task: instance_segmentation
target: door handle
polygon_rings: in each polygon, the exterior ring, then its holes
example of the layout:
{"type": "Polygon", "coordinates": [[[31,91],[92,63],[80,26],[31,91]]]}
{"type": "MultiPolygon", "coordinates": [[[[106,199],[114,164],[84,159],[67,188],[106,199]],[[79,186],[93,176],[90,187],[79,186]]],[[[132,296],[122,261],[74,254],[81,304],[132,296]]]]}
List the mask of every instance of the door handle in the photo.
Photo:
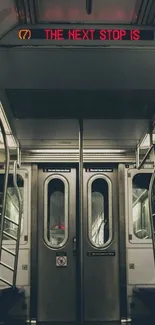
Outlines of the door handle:
{"type": "Polygon", "coordinates": [[[73,255],[76,255],[76,237],[74,235],[73,240],[73,255]]]}

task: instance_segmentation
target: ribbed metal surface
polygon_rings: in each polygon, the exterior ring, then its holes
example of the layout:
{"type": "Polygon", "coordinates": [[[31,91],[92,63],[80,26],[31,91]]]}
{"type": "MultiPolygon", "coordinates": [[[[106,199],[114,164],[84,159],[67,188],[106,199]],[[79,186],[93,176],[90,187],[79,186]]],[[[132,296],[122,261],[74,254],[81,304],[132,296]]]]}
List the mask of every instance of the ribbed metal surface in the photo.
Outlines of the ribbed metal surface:
{"type": "MultiPolygon", "coordinates": [[[[21,155],[22,163],[31,163],[52,162],[78,162],[79,160],[79,154],[70,152],[71,153],[38,153],[26,152],[22,152],[22,157],[21,155]]],[[[109,154],[102,153],[98,154],[94,153],[84,153],[83,156],[83,161],[86,162],[131,162],[131,163],[136,161],[136,157],[134,152],[130,153],[118,153],[114,154],[114,153],[109,154]]]]}

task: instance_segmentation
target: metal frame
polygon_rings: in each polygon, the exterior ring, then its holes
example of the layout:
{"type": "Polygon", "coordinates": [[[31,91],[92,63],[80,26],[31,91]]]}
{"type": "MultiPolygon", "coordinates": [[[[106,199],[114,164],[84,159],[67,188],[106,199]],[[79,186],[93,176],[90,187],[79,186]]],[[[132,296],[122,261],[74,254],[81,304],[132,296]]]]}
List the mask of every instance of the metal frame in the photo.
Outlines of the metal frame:
{"type": "MultiPolygon", "coordinates": [[[[141,247],[148,245],[151,245],[152,241],[152,239],[140,239],[137,237],[136,236],[133,231],[133,216],[132,203],[133,205],[132,198],[132,185],[133,179],[138,173],[137,169],[129,169],[128,172],[128,186],[128,217],[128,235],[130,234],[132,235],[132,239],[129,239],[129,242],[130,244],[139,245],[140,243],[141,247]],[[130,174],[130,178],[129,176],[130,174]]],[[[152,168],[148,169],[144,168],[146,169],[141,170],[140,173],[141,174],[150,173],[151,175],[152,171],[152,168]]]]}
{"type": "Polygon", "coordinates": [[[142,21],[141,23],[144,25],[147,25],[147,22],[151,12],[152,12],[152,8],[154,0],[150,0],[146,3],[148,4],[146,5],[142,21]]]}
{"type": "Polygon", "coordinates": [[[153,1],[152,0],[152,4],[150,12],[147,20],[147,24],[152,25],[154,25],[155,13],[155,2],[153,1]]]}
{"type": "MultiPolygon", "coordinates": [[[[16,132],[15,120],[11,109],[11,106],[8,99],[5,91],[4,90],[0,90],[0,95],[1,101],[5,115],[7,119],[7,121],[9,125],[12,132],[12,134],[15,140],[18,145],[16,146],[19,146],[19,143],[17,139],[16,132]]],[[[11,149],[10,150],[11,152],[11,149]]]]}
{"type": "Polygon", "coordinates": [[[37,22],[36,15],[36,11],[35,4],[34,0],[27,0],[28,2],[28,6],[30,18],[30,23],[32,24],[36,24],[37,22]]]}
{"type": "Polygon", "coordinates": [[[50,248],[54,249],[58,249],[64,247],[68,239],[68,231],[69,205],[69,187],[68,182],[64,176],[57,174],[55,174],[50,176],[45,180],[44,185],[44,238],[45,242],[50,248]],[[64,214],[65,220],[64,218],[65,224],[65,236],[63,242],[62,241],[59,245],[55,245],[51,244],[47,237],[47,233],[48,215],[48,202],[47,204],[48,198],[48,188],[49,182],[53,180],[54,179],[58,179],[62,181],[64,185],[65,208],[64,210],[65,216],[64,214]],[[46,202],[45,200],[46,197],[46,202]]]}
{"type": "Polygon", "coordinates": [[[77,285],[76,289],[77,295],[77,305],[76,316],[77,324],[82,325],[83,325],[84,321],[84,249],[83,245],[84,237],[84,228],[83,207],[83,120],[79,118],[79,180],[78,185],[79,203],[78,210],[79,216],[77,216],[76,223],[76,227],[77,249],[76,267],[77,271],[77,281],[76,285],[77,285]]]}
{"type": "Polygon", "coordinates": [[[31,192],[31,246],[30,267],[30,319],[35,322],[36,321],[37,313],[37,300],[38,294],[37,296],[38,288],[38,267],[37,269],[38,261],[38,256],[37,252],[38,246],[38,224],[37,220],[38,216],[37,214],[38,210],[38,193],[37,189],[38,185],[38,169],[37,165],[32,165],[31,192]]]}
{"type": "Polygon", "coordinates": [[[0,260],[1,262],[2,248],[3,235],[4,227],[4,222],[6,207],[7,192],[7,188],[9,172],[10,154],[8,145],[7,138],[3,124],[1,120],[0,121],[0,126],[2,133],[4,141],[5,157],[5,162],[6,166],[5,170],[4,187],[3,191],[2,206],[1,221],[0,238],[0,260]]]}
{"type": "Polygon", "coordinates": [[[146,9],[148,4],[148,0],[142,0],[141,6],[139,12],[138,18],[137,21],[138,25],[142,25],[143,19],[144,18],[146,9]]]}
{"type": "Polygon", "coordinates": [[[100,174],[96,174],[96,175],[91,177],[88,182],[88,189],[87,187],[88,195],[88,236],[89,240],[93,247],[98,248],[106,248],[111,242],[113,238],[113,230],[112,205],[112,184],[110,180],[107,176],[100,174]],[[92,220],[92,183],[97,179],[102,179],[106,181],[108,185],[108,192],[109,206],[108,204],[109,211],[108,215],[109,219],[109,238],[107,242],[105,244],[101,245],[95,245],[95,244],[92,240],[91,232],[92,220]]]}
{"type": "Polygon", "coordinates": [[[14,270],[13,277],[13,287],[17,286],[16,285],[17,271],[18,262],[19,250],[20,241],[21,229],[22,216],[23,210],[23,200],[18,187],[17,182],[17,161],[14,162],[13,177],[13,182],[15,190],[17,195],[19,206],[19,212],[18,225],[17,236],[17,240],[15,250],[14,270]]]}
{"type": "Polygon", "coordinates": [[[15,3],[17,10],[19,21],[19,23],[24,24],[22,23],[26,24],[27,23],[26,16],[25,0],[15,0],[15,3]],[[23,13],[24,15],[21,14],[23,13]]]}
{"type": "Polygon", "coordinates": [[[154,168],[150,182],[149,190],[148,194],[149,200],[149,208],[150,222],[151,226],[152,240],[153,250],[154,262],[155,264],[155,234],[154,223],[152,209],[152,192],[153,184],[155,181],[155,170],[154,168]]]}
{"type": "Polygon", "coordinates": [[[153,130],[155,126],[155,116],[153,116],[152,120],[149,121],[148,132],[149,130],[150,140],[150,146],[146,153],[141,162],[140,161],[140,146],[144,138],[144,136],[138,144],[137,146],[136,153],[136,167],[138,170],[142,168],[146,161],[149,157],[149,155],[153,153],[154,156],[155,152],[155,144],[153,142],[153,130]]]}
{"type": "MultiPolygon", "coordinates": [[[[133,172],[135,175],[138,171],[134,168],[130,168],[126,167],[125,174],[125,202],[126,211],[125,215],[126,231],[125,229],[126,235],[125,233],[126,239],[126,254],[127,262],[126,266],[127,276],[127,307],[128,305],[127,312],[127,319],[131,324],[132,322],[132,309],[130,306],[133,287],[136,285],[134,281],[131,280],[131,275],[129,275],[133,272],[134,274],[134,270],[129,270],[128,266],[129,260],[131,264],[132,263],[137,261],[136,260],[132,260],[131,254],[129,257],[130,249],[137,251],[137,256],[139,250],[143,251],[144,253],[148,251],[146,250],[152,251],[152,244],[151,242],[146,244],[146,243],[143,244],[139,242],[140,243],[134,243],[132,244],[130,239],[129,236],[130,232],[128,219],[129,220],[131,220],[131,215],[129,211],[129,199],[130,195],[129,190],[129,182],[131,185],[131,177],[133,176],[133,172]]],[[[143,285],[140,280],[138,284],[137,282],[137,285],[144,286],[154,286],[154,284],[148,284],[151,279],[147,281],[143,281],[143,285]]],[[[152,173],[152,171],[151,166],[150,168],[142,170],[139,172],[142,173],[148,172],[152,173]]]]}
{"type": "Polygon", "coordinates": [[[142,168],[146,161],[148,157],[151,153],[154,147],[154,145],[151,145],[151,146],[148,150],[141,162],[137,167],[138,170],[142,168]]]}
{"type": "Polygon", "coordinates": [[[126,228],[125,215],[126,211],[125,202],[125,165],[123,164],[119,164],[118,167],[118,178],[119,206],[119,212],[118,216],[119,224],[119,257],[120,255],[119,261],[119,265],[120,285],[120,309],[121,321],[127,321],[127,269],[126,250],[124,249],[126,246],[126,228]]]}

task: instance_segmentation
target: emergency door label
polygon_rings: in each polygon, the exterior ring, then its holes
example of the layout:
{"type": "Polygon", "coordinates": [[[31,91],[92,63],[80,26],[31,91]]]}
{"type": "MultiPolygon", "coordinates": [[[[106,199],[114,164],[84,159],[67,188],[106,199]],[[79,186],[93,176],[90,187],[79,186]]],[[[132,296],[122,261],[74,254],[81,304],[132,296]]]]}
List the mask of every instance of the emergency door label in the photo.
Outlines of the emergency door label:
{"type": "Polygon", "coordinates": [[[101,251],[102,252],[87,252],[87,256],[90,257],[99,256],[97,257],[102,256],[102,257],[105,256],[115,256],[115,251],[109,251],[105,252],[101,251]]]}
{"type": "Polygon", "coordinates": [[[58,172],[67,173],[71,172],[71,168],[50,168],[46,167],[48,168],[43,168],[43,172],[58,172]]]}
{"type": "Polygon", "coordinates": [[[63,252],[59,253],[56,253],[56,266],[59,267],[66,267],[67,265],[67,254],[63,252]]]}
{"type": "Polygon", "coordinates": [[[85,171],[88,172],[113,172],[113,169],[111,168],[86,168],[85,171]]]}

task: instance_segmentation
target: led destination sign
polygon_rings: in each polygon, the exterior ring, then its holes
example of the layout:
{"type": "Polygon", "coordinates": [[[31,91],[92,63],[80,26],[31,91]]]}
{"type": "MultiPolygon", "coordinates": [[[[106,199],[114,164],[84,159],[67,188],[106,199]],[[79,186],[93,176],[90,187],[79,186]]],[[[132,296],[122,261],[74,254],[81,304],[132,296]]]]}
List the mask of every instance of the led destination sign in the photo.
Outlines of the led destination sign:
{"type": "Polygon", "coordinates": [[[136,41],[153,40],[154,38],[154,32],[151,30],[144,30],[134,29],[130,30],[122,29],[20,29],[18,32],[18,38],[22,40],[32,40],[36,39],[51,40],[64,41],[62,40],[87,41],[96,41],[94,40],[103,41],[136,41]]]}

